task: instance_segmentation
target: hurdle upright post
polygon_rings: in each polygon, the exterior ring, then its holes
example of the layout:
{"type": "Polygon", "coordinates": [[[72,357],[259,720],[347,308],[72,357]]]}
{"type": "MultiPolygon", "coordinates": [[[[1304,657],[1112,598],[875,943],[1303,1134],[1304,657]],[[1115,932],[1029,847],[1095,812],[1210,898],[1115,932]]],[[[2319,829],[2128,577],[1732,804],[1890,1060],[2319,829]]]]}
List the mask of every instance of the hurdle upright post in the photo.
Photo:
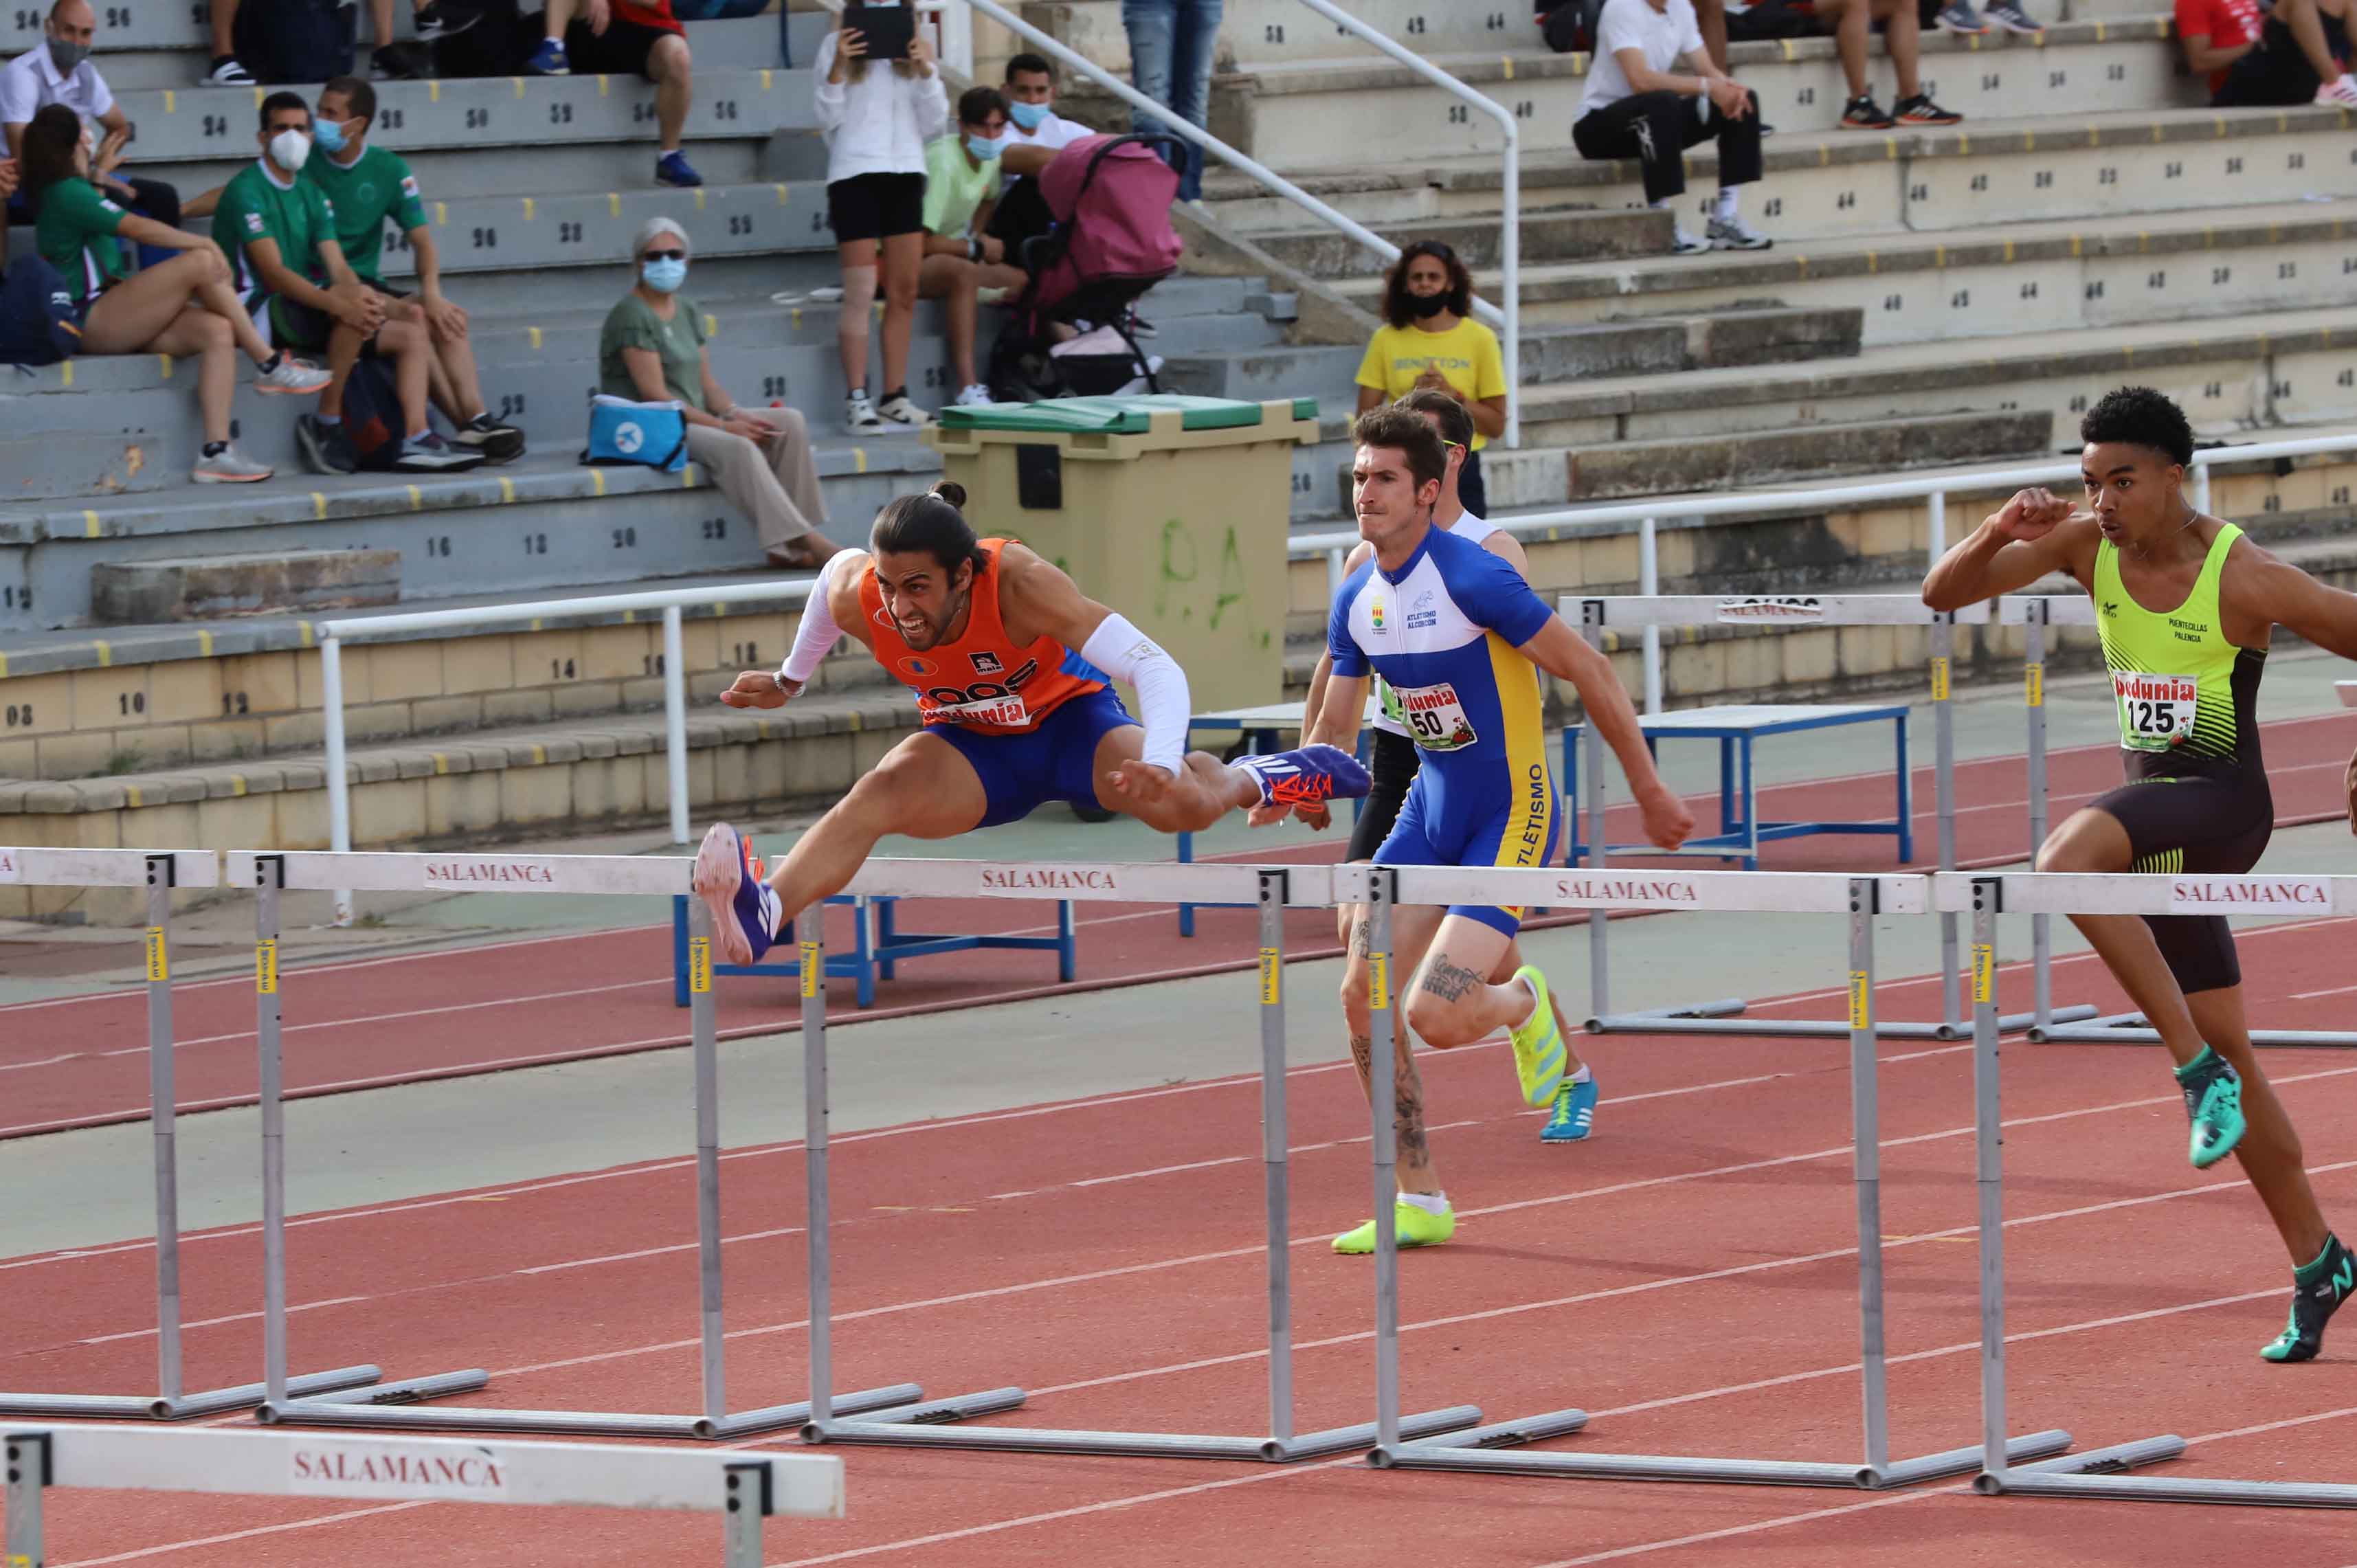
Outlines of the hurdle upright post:
{"type": "Polygon", "coordinates": [[[725,1368],[725,1324],[720,1189],[718,1105],[719,1087],[713,983],[712,923],[709,909],[700,897],[688,899],[690,1004],[695,1133],[702,1391],[705,1418],[716,1431],[728,1418],[725,1368]]]}
{"type": "MultiPolygon", "coordinates": [[[[2027,714],[2027,793],[2029,801],[2030,852],[2034,857],[2046,841],[2050,819],[2047,717],[2043,699],[2046,630],[2051,607],[2046,600],[2026,601],[2024,623],[2024,697],[2027,714]]],[[[2041,912],[2031,915],[2033,962],[2033,1027],[2042,1031],[2052,1024],[2050,917],[2041,912]]],[[[1953,864],[1944,862],[1942,870],[1954,870],[1953,864]]]]}
{"type": "Polygon", "coordinates": [[[1283,918],[1288,888],[1286,870],[1270,868],[1260,872],[1258,896],[1263,1149],[1265,1198],[1269,1336],[1269,1430],[1272,1442],[1289,1446],[1295,1437],[1290,1297],[1290,1251],[1288,1121],[1286,1096],[1286,1047],[1283,994],[1283,918]]]}
{"type": "MultiPolygon", "coordinates": [[[[1934,734],[1936,828],[1939,869],[1951,872],[1957,865],[1957,837],[1952,687],[1955,622],[1953,613],[1935,614],[1931,631],[1930,686],[1934,734]]],[[[1942,1024],[1953,1034],[1964,1019],[1961,988],[1958,915],[1943,911],[1939,918],[1942,961],[1942,1024]]]]}
{"type": "Polygon", "coordinates": [[[834,1419],[832,1391],[830,1193],[828,1162],[828,1099],[825,1027],[823,902],[815,901],[793,918],[799,943],[799,981],[804,1054],[806,1227],[810,1329],[808,1398],[810,1427],[820,1428],[834,1419]]]}
{"type": "Polygon", "coordinates": [[[278,944],[281,928],[280,902],[285,875],[284,856],[267,855],[257,858],[255,978],[264,1220],[264,1324],[265,1407],[286,1402],[286,1311],[285,1273],[285,1153],[278,944]]]}
{"type": "MultiPolygon", "coordinates": [[[[1581,790],[1588,821],[1587,865],[1600,873],[1607,865],[1606,805],[1604,747],[1598,727],[1592,721],[1585,724],[1580,742],[1581,790]]],[[[1608,923],[1601,910],[1589,910],[1587,916],[1590,977],[1590,1019],[1609,1017],[1608,923]]],[[[1587,600],[1582,603],[1582,632],[1592,647],[1602,652],[1604,606],[1600,600],[1587,600]]],[[[1574,802],[1575,827],[1581,802],[1574,802]]]]}
{"type": "Polygon", "coordinates": [[[177,1407],[185,1393],[181,1341],[182,1316],[177,1176],[175,1042],[167,938],[175,864],[169,854],[147,856],[147,920],[145,957],[152,1139],[156,1228],[157,1315],[159,1400],[177,1407]]]}
{"type": "Polygon", "coordinates": [[[1395,1057],[1402,1043],[1397,1039],[1390,971],[1397,874],[1379,865],[1370,875],[1369,1005],[1371,1021],[1368,1083],[1371,1120],[1372,1178],[1375,1241],[1377,1449],[1394,1449],[1400,1444],[1400,1394],[1396,1345],[1399,1325],[1396,1218],[1395,1057]]]}
{"type": "Polygon", "coordinates": [[[1889,1466],[1883,1262],[1879,1181],[1878,1065],[1874,1015],[1874,916],[1878,903],[1871,878],[1857,878],[1850,883],[1848,985],[1853,1114],[1853,1170],[1857,1218],[1864,1450],[1864,1475],[1880,1477],[1889,1466]]]}

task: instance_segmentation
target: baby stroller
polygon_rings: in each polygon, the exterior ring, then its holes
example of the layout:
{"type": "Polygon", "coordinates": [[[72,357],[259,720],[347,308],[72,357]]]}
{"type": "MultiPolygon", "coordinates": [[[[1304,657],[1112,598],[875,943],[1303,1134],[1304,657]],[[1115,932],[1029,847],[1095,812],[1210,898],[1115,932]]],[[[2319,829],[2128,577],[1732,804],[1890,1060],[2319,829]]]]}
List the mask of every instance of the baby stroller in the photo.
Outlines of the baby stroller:
{"type": "Polygon", "coordinates": [[[1138,348],[1128,317],[1134,301],[1175,270],[1183,247],[1168,218],[1179,177],[1156,151],[1156,144],[1176,144],[1176,138],[1158,134],[1088,136],[1061,149],[1039,178],[1040,193],[1056,222],[1050,232],[1026,241],[1020,259],[1029,279],[992,349],[988,379],[996,401],[1024,402],[1060,396],[1109,394],[1143,373],[1150,391],[1159,392],[1149,359],[1138,348]],[[1084,321],[1115,335],[1123,350],[1101,354],[1050,353],[1058,342],[1051,325],[1084,321]]]}

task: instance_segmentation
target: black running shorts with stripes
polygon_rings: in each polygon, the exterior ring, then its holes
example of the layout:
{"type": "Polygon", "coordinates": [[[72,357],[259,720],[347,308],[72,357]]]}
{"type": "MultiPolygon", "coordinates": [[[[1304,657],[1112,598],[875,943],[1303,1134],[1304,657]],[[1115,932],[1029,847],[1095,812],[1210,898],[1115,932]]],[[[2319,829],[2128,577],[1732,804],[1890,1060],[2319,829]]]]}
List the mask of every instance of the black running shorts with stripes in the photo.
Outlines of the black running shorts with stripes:
{"type": "MultiPolygon", "coordinates": [[[[2090,806],[2118,820],[2127,833],[2133,857],[2130,871],[2142,874],[2235,875],[2254,868],[2273,833],[2273,804],[2266,773],[2260,767],[2236,767],[2196,773],[2154,775],[2135,779],[2099,797],[2090,806]]],[[[2170,916],[2146,918],[2171,972],[2186,994],[2240,984],[2240,969],[2228,922],[2220,917],[2170,916]]]]}

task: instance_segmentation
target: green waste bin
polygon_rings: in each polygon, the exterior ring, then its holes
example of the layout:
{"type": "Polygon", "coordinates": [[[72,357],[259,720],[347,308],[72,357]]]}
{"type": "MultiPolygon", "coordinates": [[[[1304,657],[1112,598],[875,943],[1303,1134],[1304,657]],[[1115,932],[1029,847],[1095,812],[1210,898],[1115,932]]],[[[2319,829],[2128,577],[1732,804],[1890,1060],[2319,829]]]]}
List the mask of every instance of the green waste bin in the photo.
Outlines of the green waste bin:
{"type": "Polygon", "coordinates": [[[1090,398],[945,408],[923,434],[943,456],[945,476],[966,489],[968,518],[980,534],[1017,538],[1069,573],[1088,596],[1119,610],[1165,647],[1186,671],[1196,712],[1273,703],[1281,700],[1292,448],[1318,440],[1316,401],[1307,398],[1259,403],[1164,394],[1090,398]]]}

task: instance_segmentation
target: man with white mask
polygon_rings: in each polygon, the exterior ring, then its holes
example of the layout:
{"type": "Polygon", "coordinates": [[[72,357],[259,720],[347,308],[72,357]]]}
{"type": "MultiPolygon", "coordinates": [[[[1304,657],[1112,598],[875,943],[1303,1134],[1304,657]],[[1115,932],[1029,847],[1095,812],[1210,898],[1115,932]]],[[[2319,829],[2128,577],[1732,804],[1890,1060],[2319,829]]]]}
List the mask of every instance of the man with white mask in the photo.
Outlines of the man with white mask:
{"type": "Polygon", "coordinates": [[[457,450],[431,430],[427,412],[432,345],[423,323],[389,318],[390,299],[363,282],[351,269],[339,244],[332,205],[318,185],[297,177],[313,153],[312,112],[300,95],[280,91],[264,99],[260,117],[261,158],[233,177],[221,193],[211,231],[216,243],[237,265],[240,288],[260,325],[275,346],[324,351],[334,381],[320,397],[315,426],[306,432],[306,449],[340,449],[343,392],[354,364],[364,353],[392,361],[405,437],[393,467],[405,472],[438,472],[474,467],[485,460],[479,452],[457,450]]]}
{"type": "MultiPolygon", "coordinates": [[[[25,51],[0,69],[0,134],[5,134],[6,158],[18,157],[27,126],[41,107],[62,103],[101,134],[91,156],[91,183],[126,209],[173,229],[181,226],[181,202],[175,187],[164,181],[124,177],[114,172],[116,163],[137,133],[90,58],[95,41],[96,16],[88,0],[56,0],[44,27],[42,46],[25,51]]],[[[140,247],[141,265],[158,265],[178,252],[152,246],[140,247]]],[[[30,223],[33,215],[20,209],[13,220],[30,223]]]]}

